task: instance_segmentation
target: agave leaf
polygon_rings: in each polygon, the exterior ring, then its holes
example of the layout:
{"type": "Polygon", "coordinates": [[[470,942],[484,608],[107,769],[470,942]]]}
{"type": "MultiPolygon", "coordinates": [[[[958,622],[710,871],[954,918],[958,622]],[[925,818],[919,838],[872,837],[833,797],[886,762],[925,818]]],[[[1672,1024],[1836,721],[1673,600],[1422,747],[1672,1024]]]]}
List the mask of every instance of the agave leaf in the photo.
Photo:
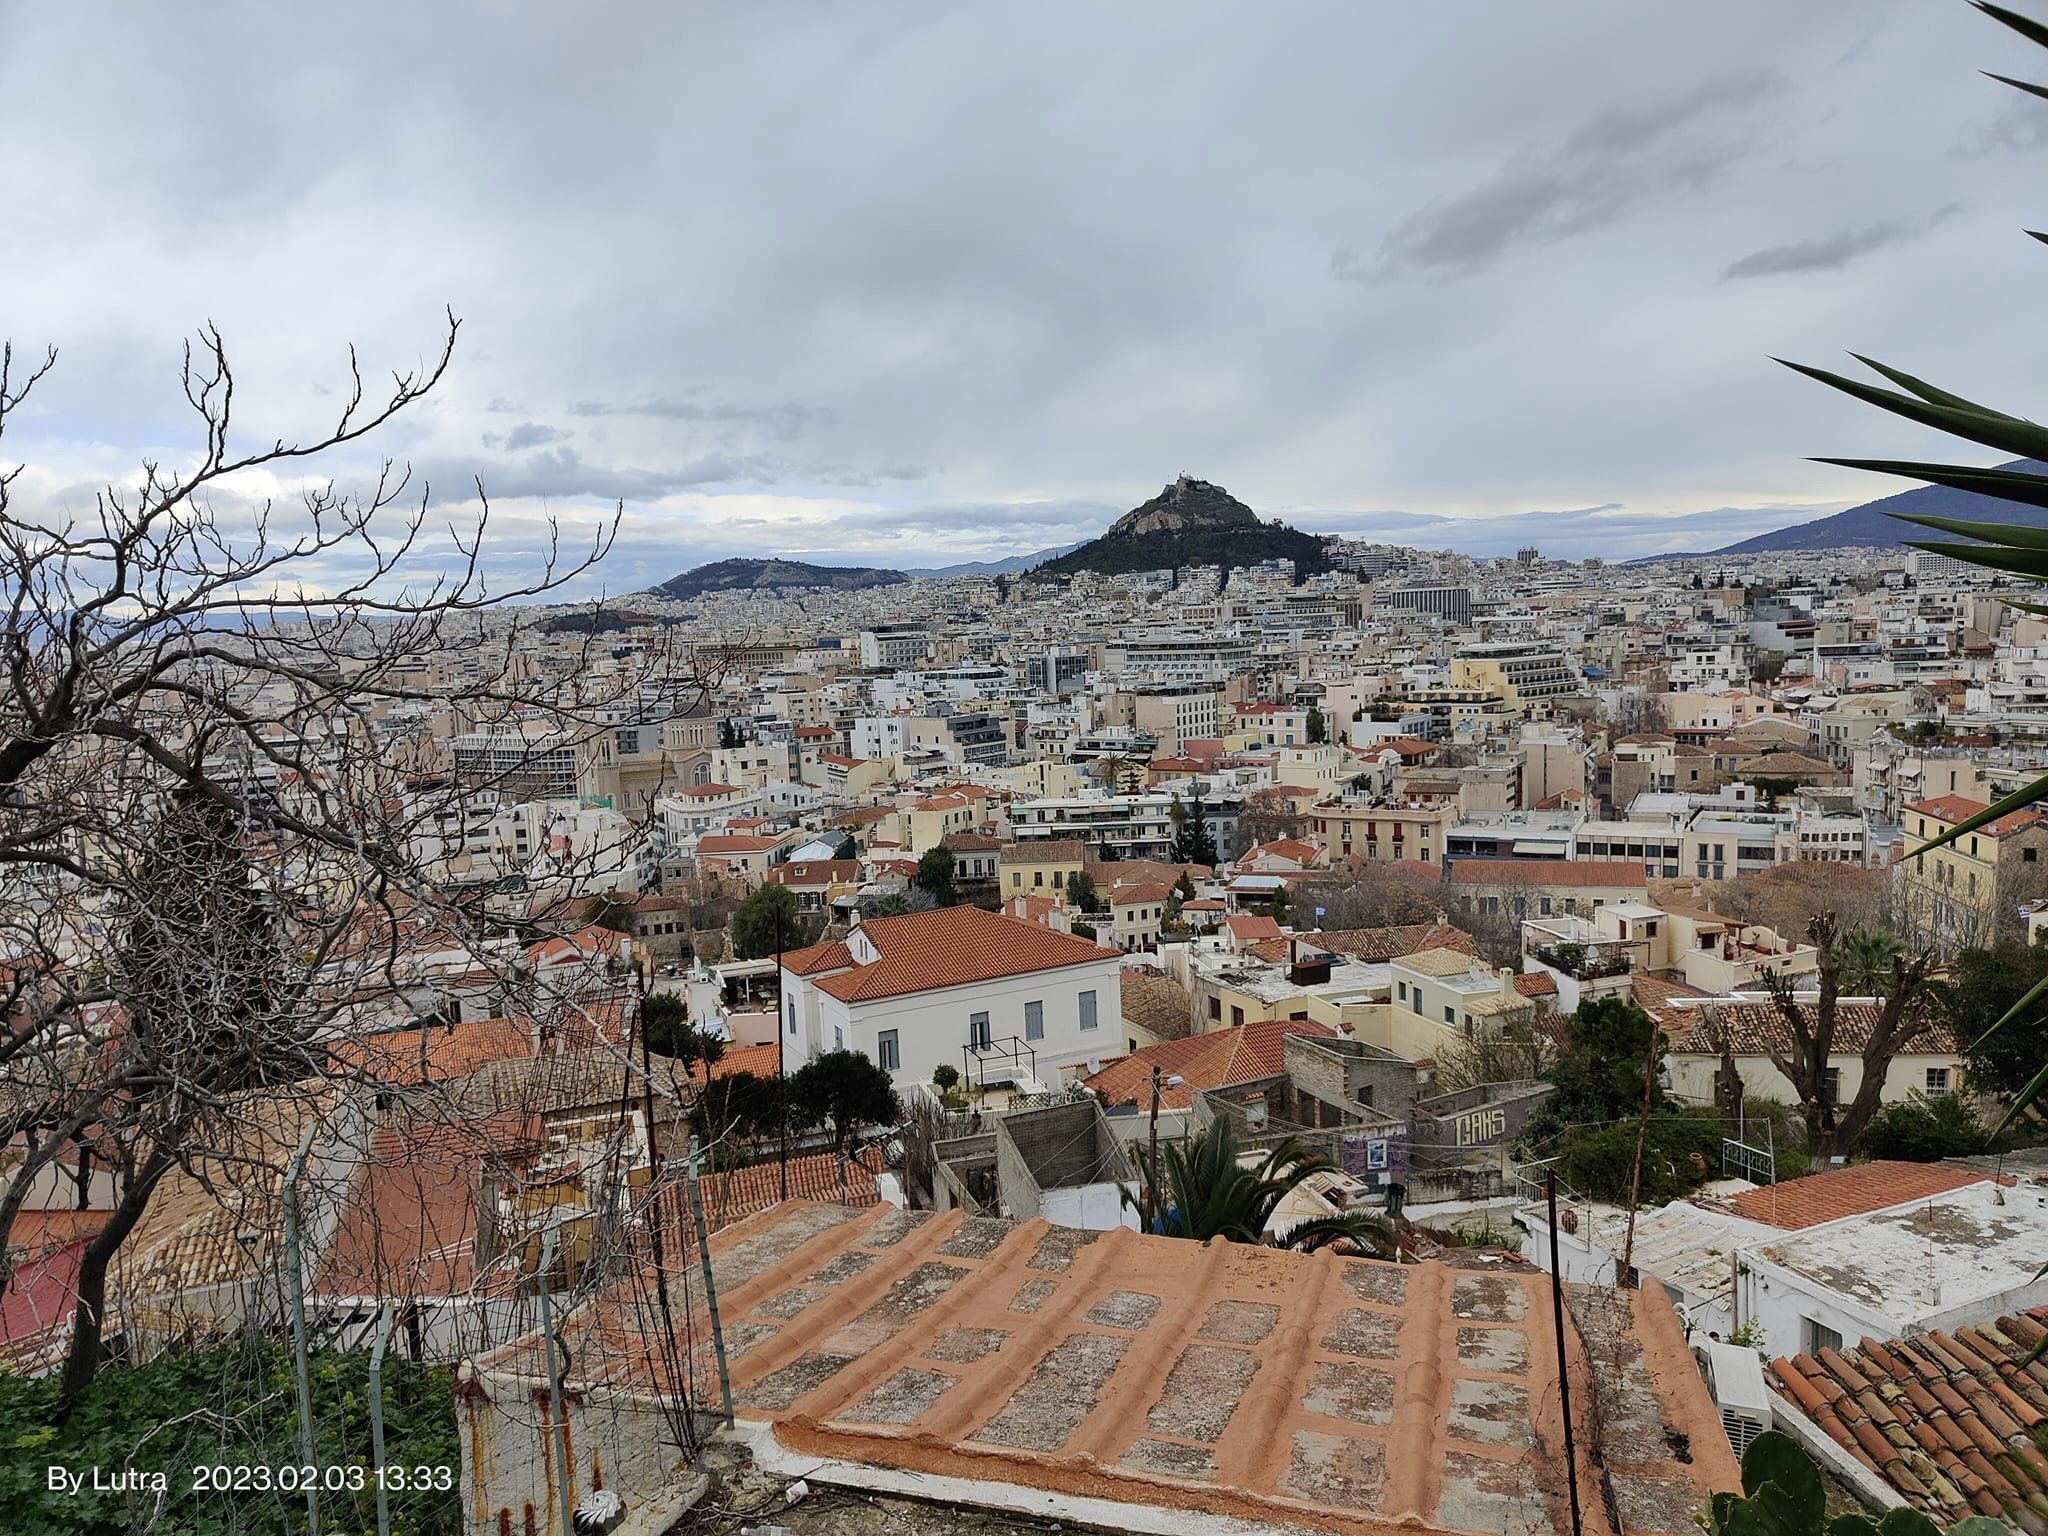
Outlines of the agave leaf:
{"type": "Polygon", "coordinates": [[[1970,0],[1975,7],[2039,46],[2048,47],[2048,27],[2027,17],[1989,0],[1970,0]]]}
{"type": "Polygon", "coordinates": [[[1826,1527],[1826,1536],[1877,1536],[1877,1525],[1865,1515],[1851,1512],[1838,1516],[1826,1527]]]}
{"type": "Polygon", "coordinates": [[[1907,857],[1916,858],[1954,842],[1961,837],[2003,816],[2025,808],[2048,796],[2048,776],[2044,776],[2008,795],[1912,851],[1907,857]]]}
{"type": "Polygon", "coordinates": [[[2006,571],[2038,581],[2048,581],[2048,550],[2024,550],[1994,546],[1907,540],[1907,547],[1944,555],[1973,564],[2006,571]]]}
{"type": "Polygon", "coordinates": [[[1903,522],[1982,541],[1996,547],[2048,551],[2048,528],[2037,528],[2014,524],[1967,521],[1943,517],[1894,513],[1889,515],[1903,522]]]}
{"type": "Polygon", "coordinates": [[[2040,85],[1988,71],[1982,71],[1986,76],[1998,82],[2036,96],[2048,98],[2048,88],[2040,85]]]}
{"type": "Polygon", "coordinates": [[[2048,1066],[2044,1066],[2012,1099],[2007,1111],[1992,1133],[1994,1140],[2005,1132],[2030,1103],[2034,1101],[2048,1084],[2048,1066]]]}
{"type": "Polygon", "coordinates": [[[2048,476],[1998,468],[1978,468],[1921,462],[1818,457],[1813,462],[1920,480],[2024,504],[2048,507],[2048,476]]]}
{"type": "Polygon", "coordinates": [[[1867,367],[1923,400],[1933,404],[1950,406],[1976,412],[1984,412],[1987,408],[1966,398],[1941,389],[1915,376],[1893,368],[1875,359],[1852,351],[1850,355],[1867,367]]]}
{"type": "Polygon", "coordinates": [[[1982,408],[1971,410],[1935,404],[1806,365],[1776,359],[1793,370],[1905,419],[1972,441],[2034,459],[2048,458],[2048,430],[2034,423],[1982,408]]]}
{"type": "Polygon", "coordinates": [[[2026,612],[2041,615],[2048,616],[2048,605],[2026,602],[2010,597],[2002,597],[1998,599],[2007,606],[2026,612]]]}

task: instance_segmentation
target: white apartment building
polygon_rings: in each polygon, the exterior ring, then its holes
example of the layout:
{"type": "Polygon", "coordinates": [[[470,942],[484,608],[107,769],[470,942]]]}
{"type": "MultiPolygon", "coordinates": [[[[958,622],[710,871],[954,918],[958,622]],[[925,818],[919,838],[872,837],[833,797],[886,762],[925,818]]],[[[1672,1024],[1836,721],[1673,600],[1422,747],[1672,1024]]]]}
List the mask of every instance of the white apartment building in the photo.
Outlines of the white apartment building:
{"type": "Polygon", "coordinates": [[[783,969],[785,1062],[790,1071],[826,1051],[857,1050],[892,1075],[900,1091],[930,1080],[936,1067],[950,1065],[970,1084],[1013,1083],[1022,1090],[1054,1089],[1124,1051],[1120,954],[1067,934],[968,905],[861,922],[843,939],[786,954],[783,969]]]}

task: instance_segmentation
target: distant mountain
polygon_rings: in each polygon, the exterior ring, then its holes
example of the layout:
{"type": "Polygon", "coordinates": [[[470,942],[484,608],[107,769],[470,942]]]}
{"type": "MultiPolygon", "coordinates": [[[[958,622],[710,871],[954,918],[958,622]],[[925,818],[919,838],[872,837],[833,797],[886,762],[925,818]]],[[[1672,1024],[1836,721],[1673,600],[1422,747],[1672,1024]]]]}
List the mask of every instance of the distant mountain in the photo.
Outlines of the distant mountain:
{"type": "Polygon", "coordinates": [[[903,574],[910,577],[933,578],[1017,574],[1029,571],[1051,559],[1064,555],[1080,546],[1072,543],[998,560],[962,562],[940,567],[907,569],[903,574]]]}
{"type": "Polygon", "coordinates": [[[1267,522],[1221,487],[1183,474],[1155,497],[1119,518],[1105,534],[1035,568],[1030,574],[1039,578],[1069,576],[1085,571],[1110,575],[1197,565],[1243,567],[1274,559],[1294,560],[1304,574],[1328,569],[1330,562],[1322,541],[1276,521],[1267,522]]]}
{"type": "MultiPolygon", "coordinates": [[[[1896,521],[1896,514],[2014,523],[2040,528],[2048,527],[2048,509],[2030,507],[1975,493],[1939,486],[1923,486],[1856,506],[1831,516],[1752,537],[1709,553],[1715,555],[1827,550],[1855,547],[1896,548],[1909,540],[1947,537],[1933,531],[1896,521]]],[[[1997,467],[2048,474],[2048,464],[2020,459],[1997,467]]]]}
{"type": "Polygon", "coordinates": [[[670,578],[653,589],[655,593],[678,600],[696,597],[707,593],[782,588],[812,588],[851,591],[901,583],[907,579],[903,572],[879,568],[831,567],[784,559],[732,558],[708,564],[670,578]]]}

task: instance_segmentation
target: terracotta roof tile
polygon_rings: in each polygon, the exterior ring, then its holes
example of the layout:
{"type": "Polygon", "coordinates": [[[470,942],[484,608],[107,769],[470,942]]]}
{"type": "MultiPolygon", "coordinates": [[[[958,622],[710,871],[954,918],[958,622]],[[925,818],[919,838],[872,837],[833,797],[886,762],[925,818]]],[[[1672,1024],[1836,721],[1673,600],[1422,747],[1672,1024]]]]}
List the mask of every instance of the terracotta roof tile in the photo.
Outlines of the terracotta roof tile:
{"type": "MultiPolygon", "coordinates": [[[[1987,803],[1960,795],[1945,795],[1916,802],[1905,807],[1909,812],[1924,815],[1950,825],[1959,823],[1987,809],[1987,803]]],[[[1992,837],[2000,837],[2040,824],[2043,818],[2040,812],[2027,807],[1996,819],[1978,830],[1992,837]]]]}
{"type": "Polygon", "coordinates": [[[1945,1165],[1894,1161],[1875,1161],[1836,1168],[1783,1182],[1771,1187],[1748,1190],[1727,1197],[1727,1206],[1746,1219],[1788,1229],[1798,1229],[1849,1216],[1871,1212],[1986,1180],[1989,1174],[1945,1165]]]}
{"type": "Polygon", "coordinates": [[[1336,1033],[1322,1024],[1304,1020],[1264,1020],[1144,1047],[1110,1064],[1083,1081],[1111,1106],[1137,1102],[1149,1108],[1152,1070],[1157,1065],[1163,1078],[1180,1077],[1181,1084],[1162,1086],[1160,1103],[1165,1108],[1190,1109],[1193,1093],[1277,1075],[1283,1068],[1283,1040],[1292,1033],[1330,1038],[1336,1033]]]}
{"type": "Polygon", "coordinates": [[[1913,1506],[1945,1525],[1972,1513],[2000,1516],[2032,1536],[2048,1534],[2048,1459],[2033,1439],[2034,1426],[2048,1421],[2048,1370],[2027,1357],[2043,1331],[2040,1309],[1946,1332],[1937,1329],[1908,1339],[1864,1340],[1855,1350],[1826,1349],[1772,1362],[1768,1380],[1777,1393],[1865,1464],[1913,1506]]]}
{"type": "MultiPolygon", "coordinates": [[[[860,931],[880,954],[878,960],[819,977],[817,987],[843,1002],[864,1002],[1104,961],[1114,955],[1080,938],[972,906],[961,906],[876,919],[861,924],[860,931]]],[[[852,958],[851,942],[840,947],[852,958]]],[[[810,951],[797,952],[810,964],[810,951]]]]}
{"type": "MultiPolygon", "coordinates": [[[[1723,1037],[1737,1054],[1762,1054],[1772,1049],[1789,1050],[1791,1033],[1776,1005],[1769,1002],[1715,1002],[1670,1011],[1664,1016],[1674,1051],[1690,1054],[1717,1054],[1723,1037]]],[[[1879,1002],[1838,1002],[1833,1049],[1838,1054],[1860,1054],[1883,1010],[1879,1002]]],[[[1930,1015],[1908,1029],[1902,1044],[1910,1053],[1955,1054],[1957,1047],[1954,1029],[1930,1015]]]]}

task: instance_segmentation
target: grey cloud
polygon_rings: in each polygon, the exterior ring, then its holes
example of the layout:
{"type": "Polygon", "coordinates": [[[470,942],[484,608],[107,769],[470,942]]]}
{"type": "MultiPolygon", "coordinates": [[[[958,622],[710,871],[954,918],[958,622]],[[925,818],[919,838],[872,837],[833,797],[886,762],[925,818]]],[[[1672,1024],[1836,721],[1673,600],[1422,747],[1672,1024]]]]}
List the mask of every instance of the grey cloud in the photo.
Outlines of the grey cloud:
{"type": "Polygon", "coordinates": [[[1751,70],[1710,79],[1678,98],[1653,106],[1608,109],[1587,119],[1549,151],[1516,153],[1490,178],[1466,192],[1419,209],[1386,234],[1375,258],[1368,260],[1354,247],[1341,247],[1331,262],[1333,274],[1349,280],[1382,281],[1410,270],[1446,277],[1466,275],[1493,265],[1517,245],[1549,243],[1593,230],[1681,189],[1697,190],[1711,182],[1747,151],[1748,135],[1692,133],[1700,121],[1751,106],[1784,87],[1773,71],[1751,70]]]}
{"type": "Polygon", "coordinates": [[[1720,274],[1724,281],[1767,276],[1838,270],[1875,251],[1919,237],[1943,224],[1961,210],[1961,203],[1949,203],[1926,220],[1888,219],[1822,238],[1771,246],[1751,253],[1728,265],[1720,274]]]}
{"type": "Polygon", "coordinates": [[[1720,274],[1724,281],[1772,275],[1839,270],[1860,257],[1918,235],[1922,227],[1906,220],[1886,220],[1818,239],[1771,246],[1751,253],[1726,266],[1720,274]]]}
{"type": "MultiPolygon", "coordinates": [[[[2048,145],[2048,103],[2037,98],[2009,95],[1998,112],[1950,151],[1952,158],[1972,160],[2003,153],[2026,154],[2048,145]]],[[[2009,93],[2012,88],[2000,86],[2009,93]]]]}
{"type": "Polygon", "coordinates": [[[570,434],[564,430],[529,421],[525,422],[503,434],[486,434],[482,440],[485,446],[515,452],[566,441],[570,434]]]}
{"type": "Polygon", "coordinates": [[[570,413],[580,416],[628,416],[697,423],[759,425],[783,439],[792,439],[812,429],[836,422],[837,414],[830,409],[792,401],[764,407],[742,405],[722,400],[706,401],[660,397],[651,397],[633,402],[613,402],[585,399],[570,405],[570,413]]]}
{"type": "Polygon", "coordinates": [[[1983,260],[1963,290],[1928,283],[1915,261],[1867,259],[1853,283],[1700,282],[1737,257],[1963,198],[1999,238],[2036,210],[2011,154],[2045,132],[1975,74],[2002,61],[1999,30],[1908,0],[1718,0],[1710,7],[1492,0],[1394,10],[1323,0],[1284,10],[1167,0],[1098,7],[820,7],[802,29],[742,0],[515,8],[481,31],[459,9],[362,0],[325,18],[315,49],[298,13],[239,0],[185,12],[117,0],[118,27],[93,6],[13,7],[0,69],[0,204],[38,209],[0,242],[0,281],[21,345],[60,344],[60,371],[6,444],[37,467],[21,487],[129,483],[141,458],[184,463],[194,439],[177,386],[179,337],[212,316],[234,346],[249,441],[319,426],[350,341],[373,383],[430,351],[444,302],[466,321],[448,381],[410,420],[316,467],[345,485],[371,483],[384,455],[409,456],[451,498],[482,476],[503,519],[629,503],[627,558],[663,577],[695,557],[802,545],[912,567],[1024,551],[1092,535],[1184,466],[1305,527],[1367,524],[1432,545],[1527,542],[1517,508],[1624,505],[1535,528],[1539,543],[1625,556],[1685,532],[1635,509],[1796,506],[1863,490],[1804,456],[1899,453],[1894,423],[1785,378],[1761,360],[1936,334],[1985,388],[2022,388],[2026,361],[2004,320],[2033,301],[2031,264],[1983,260]],[[537,97],[502,83],[546,78],[575,56],[571,88],[537,97]],[[391,229],[403,238],[341,244],[335,228],[391,229]],[[233,89],[183,90],[231,65],[233,89]],[[1987,121],[1986,153],[1949,154],[1987,121]],[[1838,69],[1881,15],[1886,34],[1838,69]]]}
{"type": "Polygon", "coordinates": [[[417,465],[416,478],[424,476],[435,486],[464,486],[479,478],[493,500],[521,498],[588,498],[603,501],[649,502],[684,491],[725,484],[756,483],[773,473],[769,461],[758,456],[709,453],[666,467],[650,468],[588,462],[573,448],[559,445],[518,458],[479,463],[445,460],[417,465]]]}

